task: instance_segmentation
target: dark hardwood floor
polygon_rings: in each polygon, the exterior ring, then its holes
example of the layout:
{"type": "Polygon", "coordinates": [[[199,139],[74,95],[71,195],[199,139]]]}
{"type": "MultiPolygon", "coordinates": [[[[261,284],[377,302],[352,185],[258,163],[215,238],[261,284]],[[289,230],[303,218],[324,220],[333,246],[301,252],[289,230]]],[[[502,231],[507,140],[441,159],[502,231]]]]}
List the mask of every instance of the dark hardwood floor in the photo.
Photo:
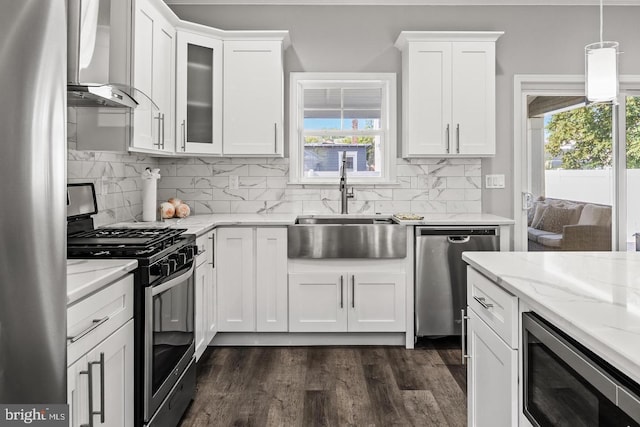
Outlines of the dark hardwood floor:
{"type": "Polygon", "coordinates": [[[420,340],[414,351],[398,347],[250,347],[208,348],[198,363],[197,391],[195,398],[184,417],[181,426],[430,426],[466,426],[466,400],[465,367],[460,364],[460,339],[451,337],[434,340],[420,340]]]}

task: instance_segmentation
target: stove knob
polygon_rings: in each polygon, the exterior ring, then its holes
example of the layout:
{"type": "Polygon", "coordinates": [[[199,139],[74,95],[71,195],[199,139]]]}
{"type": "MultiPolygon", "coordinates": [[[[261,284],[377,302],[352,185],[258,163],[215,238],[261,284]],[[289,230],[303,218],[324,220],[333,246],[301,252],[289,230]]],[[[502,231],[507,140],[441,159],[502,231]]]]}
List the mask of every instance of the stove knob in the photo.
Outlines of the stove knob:
{"type": "Polygon", "coordinates": [[[170,259],[169,262],[170,268],[170,272],[172,273],[176,271],[177,269],[178,264],[176,260],[174,259],[170,259]]]}
{"type": "Polygon", "coordinates": [[[160,264],[161,274],[163,276],[169,276],[171,272],[171,267],[169,262],[168,261],[164,261],[160,264]]]}
{"type": "Polygon", "coordinates": [[[179,265],[183,265],[187,263],[187,254],[185,253],[179,253],[178,256],[178,263],[179,265]]]}
{"type": "Polygon", "coordinates": [[[196,252],[195,247],[191,246],[188,246],[186,250],[187,254],[187,258],[190,260],[194,258],[196,254],[196,252]]]}

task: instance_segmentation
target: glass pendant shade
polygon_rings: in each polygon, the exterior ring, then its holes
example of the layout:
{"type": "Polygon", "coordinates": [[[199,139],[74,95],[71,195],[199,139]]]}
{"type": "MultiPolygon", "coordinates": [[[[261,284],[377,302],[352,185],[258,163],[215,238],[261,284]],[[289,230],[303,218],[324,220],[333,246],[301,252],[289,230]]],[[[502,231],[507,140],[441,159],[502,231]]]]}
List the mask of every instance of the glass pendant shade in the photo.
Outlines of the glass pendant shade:
{"type": "Polygon", "coordinates": [[[586,93],[587,99],[591,102],[611,102],[616,103],[618,94],[618,42],[598,42],[590,44],[585,47],[586,87],[586,93]]]}

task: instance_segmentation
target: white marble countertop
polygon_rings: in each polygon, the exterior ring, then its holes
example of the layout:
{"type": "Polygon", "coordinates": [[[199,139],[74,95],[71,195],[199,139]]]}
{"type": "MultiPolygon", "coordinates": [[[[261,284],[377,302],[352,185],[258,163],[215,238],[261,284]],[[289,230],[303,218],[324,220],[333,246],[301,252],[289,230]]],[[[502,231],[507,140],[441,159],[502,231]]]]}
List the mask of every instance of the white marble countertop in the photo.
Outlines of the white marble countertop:
{"type": "MultiPolygon", "coordinates": [[[[111,227],[187,228],[186,233],[201,235],[216,227],[234,225],[265,225],[284,226],[293,224],[297,216],[308,216],[308,214],[208,214],[204,215],[195,215],[182,219],[169,219],[163,222],[152,222],[120,223],[109,225],[111,227]]],[[[419,225],[509,225],[515,222],[511,219],[490,214],[418,214],[424,216],[423,220],[409,221],[400,221],[401,224],[410,226],[419,225]]],[[[356,217],[360,216],[371,217],[372,215],[349,214],[349,216],[356,217]]],[[[321,216],[341,216],[339,215],[317,215],[321,216]]],[[[391,216],[389,213],[380,216],[391,216]]]]}
{"type": "Polygon", "coordinates": [[[69,259],[67,262],[67,304],[69,305],[78,300],[126,275],[137,267],[137,260],[115,259],[69,259]]]}
{"type": "Polygon", "coordinates": [[[628,252],[464,252],[463,259],[468,263],[530,306],[532,310],[554,324],[635,381],[640,384],[640,253],[628,252]]]}

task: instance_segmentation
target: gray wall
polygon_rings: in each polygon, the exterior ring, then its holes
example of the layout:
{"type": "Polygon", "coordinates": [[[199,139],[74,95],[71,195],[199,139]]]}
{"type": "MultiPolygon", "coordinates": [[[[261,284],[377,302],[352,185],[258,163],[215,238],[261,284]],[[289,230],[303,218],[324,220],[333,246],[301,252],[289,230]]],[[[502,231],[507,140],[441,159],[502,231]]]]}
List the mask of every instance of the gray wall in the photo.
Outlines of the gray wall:
{"type": "MultiPolygon", "coordinates": [[[[482,161],[483,174],[497,173],[506,175],[506,189],[483,190],[482,201],[483,211],[513,218],[513,74],[582,74],[584,70],[584,45],[599,40],[598,8],[594,6],[454,6],[450,7],[422,6],[175,6],[171,8],[183,19],[227,30],[290,30],[292,45],[285,54],[286,97],[288,101],[288,71],[398,72],[398,87],[401,87],[401,55],[392,45],[402,30],[503,30],[506,34],[497,42],[497,156],[482,161]]],[[[605,39],[618,41],[624,54],[620,56],[620,69],[622,74],[640,74],[640,7],[605,7],[605,39]]],[[[399,109],[398,124],[402,114],[399,109]]]]}

